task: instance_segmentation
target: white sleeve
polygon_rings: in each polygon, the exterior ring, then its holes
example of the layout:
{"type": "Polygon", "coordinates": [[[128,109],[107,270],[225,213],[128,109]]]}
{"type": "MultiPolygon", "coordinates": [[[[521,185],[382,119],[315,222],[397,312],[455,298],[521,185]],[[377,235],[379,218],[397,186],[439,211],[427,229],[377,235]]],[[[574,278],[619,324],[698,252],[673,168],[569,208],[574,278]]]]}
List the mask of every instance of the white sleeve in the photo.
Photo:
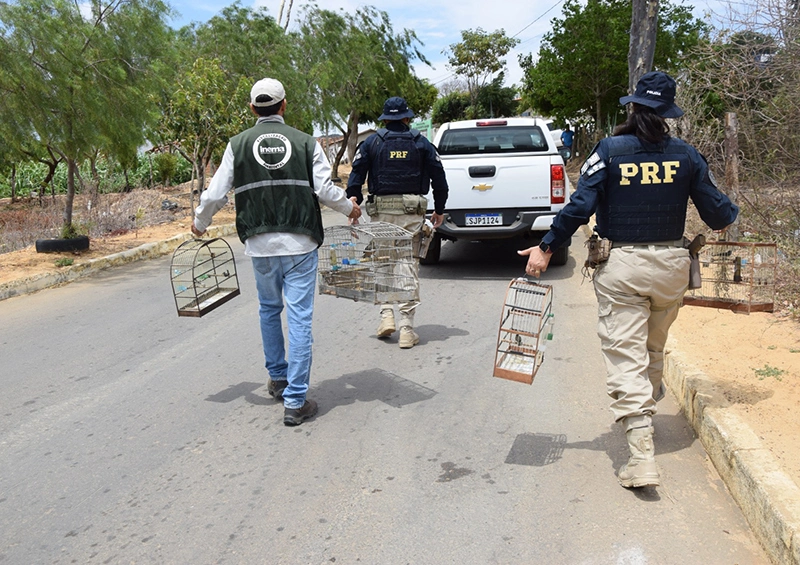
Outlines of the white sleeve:
{"type": "Polygon", "coordinates": [[[227,145],[220,165],[213,177],[207,189],[201,193],[200,202],[195,211],[194,225],[200,231],[204,231],[211,225],[213,215],[221,209],[228,201],[227,194],[233,187],[233,152],[230,143],[227,145]]]}
{"type": "Polygon", "coordinates": [[[313,159],[314,189],[321,203],[342,214],[349,215],[353,208],[352,202],[347,198],[345,190],[333,184],[331,180],[331,167],[325,154],[319,142],[316,141],[313,159]]]}

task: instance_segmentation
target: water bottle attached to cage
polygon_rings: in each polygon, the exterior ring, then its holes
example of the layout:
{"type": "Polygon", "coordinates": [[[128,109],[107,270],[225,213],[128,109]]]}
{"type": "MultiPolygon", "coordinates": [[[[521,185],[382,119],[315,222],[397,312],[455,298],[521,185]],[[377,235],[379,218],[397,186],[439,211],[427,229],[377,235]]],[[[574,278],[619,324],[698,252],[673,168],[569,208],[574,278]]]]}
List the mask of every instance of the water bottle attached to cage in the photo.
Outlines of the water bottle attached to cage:
{"type": "Polygon", "coordinates": [[[534,378],[544,360],[544,356],[548,341],[552,340],[554,316],[552,310],[552,286],[518,277],[509,284],[502,311],[495,358],[494,376],[523,383],[532,384],[534,378]]]}

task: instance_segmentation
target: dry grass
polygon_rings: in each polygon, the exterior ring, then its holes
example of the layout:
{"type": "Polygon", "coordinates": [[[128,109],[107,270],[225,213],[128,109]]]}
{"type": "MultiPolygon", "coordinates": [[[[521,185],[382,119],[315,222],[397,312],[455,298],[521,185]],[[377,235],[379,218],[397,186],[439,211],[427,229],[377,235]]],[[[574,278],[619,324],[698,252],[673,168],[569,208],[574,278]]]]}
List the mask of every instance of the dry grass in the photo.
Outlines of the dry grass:
{"type": "MultiPolygon", "coordinates": [[[[91,206],[87,195],[76,195],[73,210],[73,223],[79,233],[94,238],[123,234],[143,227],[172,221],[178,213],[187,211],[189,204],[188,189],[177,188],[167,192],[156,190],[136,190],[129,193],[100,194],[97,205],[91,206]],[[162,202],[166,199],[179,207],[171,209],[164,209],[162,202]]],[[[0,253],[7,253],[33,245],[37,239],[55,238],[59,236],[63,222],[64,196],[36,199],[28,199],[12,203],[7,200],[0,208],[0,253]]]]}

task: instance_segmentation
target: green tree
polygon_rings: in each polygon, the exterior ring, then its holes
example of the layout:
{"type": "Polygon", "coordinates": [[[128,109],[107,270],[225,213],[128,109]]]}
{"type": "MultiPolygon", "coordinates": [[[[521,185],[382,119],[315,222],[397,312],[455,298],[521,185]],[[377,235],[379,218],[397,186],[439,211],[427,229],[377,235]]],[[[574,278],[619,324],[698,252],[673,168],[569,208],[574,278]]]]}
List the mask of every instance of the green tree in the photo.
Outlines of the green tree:
{"type": "MultiPolygon", "coordinates": [[[[205,185],[205,172],[211,162],[220,158],[228,139],[256,120],[248,108],[250,87],[258,80],[269,75],[282,81],[288,92],[294,94],[293,85],[298,82],[298,74],[290,57],[292,41],[263,8],[257,9],[244,8],[236,1],[204,24],[194,23],[179,30],[176,51],[177,75],[170,88],[160,93],[160,103],[164,117],[154,136],[160,146],[173,148],[192,164],[192,178],[197,180],[201,191],[205,185]]],[[[293,97],[287,111],[286,121],[293,125],[305,119],[293,97]]],[[[300,107],[313,107],[309,102],[300,102],[300,107]]]]}
{"type": "Polygon", "coordinates": [[[488,34],[481,27],[474,30],[461,30],[462,41],[452,45],[442,53],[448,55],[448,67],[456,74],[463,77],[466,81],[472,108],[477,111],[480,91],[491,81],[495,74],[504,70],[506,65],[504,57],[520,42],[516,39],[507,37],[503,29],[488,34]]]}
{"type": "Polygon", "coordinates": [[[467,110],[470,106],[470,101],[468,93],[464,92],[455,91],[437,99],[434,105],[432,115],[432,120],[435,124],[439,124],[466,119],[467,110]]]}
{"type": "Polygon", "coordinates": [[[447,122],[467,119],[504,116],[514,116],[519,114],[519,105],[516,99],[516,89],[512,87],[503,87],[504,74],[500,73],[492,82],[480,90],[476,106],[471,104],[469,93],[464,91],[454,91],[437,99],[434,105],[432,116],[433,122],[439,124],[447,122]]]}
{"type": "Polygon", "coordinates": [[[189,72],[185,73],[173,92],[164,113],[162,127],[165,136],[173,140],[176,150],[193,165],[193,178],[198,180],[198,190],[205,188],[205,172],[216,150],[227,143],[228,139],[240,131],[251,115],[248,105],[252,79],[241,77],[236,82],[229,80],[217,59],[197,58],[189,72]]]}
{"type": "Polygon", "coordinates": [[[334,160],[332,174],[337,177],[338,166],[346,148],[352,156],[357,142],[358,125],[375,121],[381,113],[384,100],[391,96],[403,96],[416,113],[422,115],[429,111],[436,97],[436,90],[431,84],[414,76],[411,64],[414,60],[429,64],[417,47],[420,43],[413,31],[407,30],[395,34],[387,14],[370,7],[358,9],[353,15],[310,7],[303,14],[299,31],[297,63],[305,82],[305,89],[312,93],[317,105],[313,121],[324,130],[333,127],[340,131],[344,138],[341,150],[334,160]]]}
{"type": "Polygon", "coordinates": [[[111,4],[90,3],[88,13],[82,13],[79,4],[63,0],[21,0],[17,2],[0,4],[0,15],[4,72],[0,76],[0,90],[5,94],[0,109],[17,108],[19,129],[63,158],[68,168],[68,186],[64,217],[64,234],[72,232],[72,211],[76,187],[75,182],[79,161],[109,143],[109,138],[126,139],[125,146],[144,140],[144,123],[153,116],[146,94],[156,79],[152,64],[170,41],[165,19],[169,13],[169,7],[159,0],[120,0],[111,4]]]}
{"type": "MultiPolygon", "coordinates": [[[[539,113],[563,120],[593,122],[596,135],[611,129],[620,120],[624,118],[624,110],[618,103],[619,98],[627,94],[629,37],[631,22],[631,2],[627,0],[591,0],[584,6],[576,0],[567,0],[563,8],[561,19],[552,20],[552,31],[544,35],[536,62],[530,54],[520,56],[519,61],[524,73],[521,91],[523,103],[539,113]]],[[[674,74],[683,66],[682,57],[708,32],[706,24],[692,16],[690,9],[684,6],[676,6],[664,1],[658,13],[658,30],[654,58],[654,68],[674,74]]]]}

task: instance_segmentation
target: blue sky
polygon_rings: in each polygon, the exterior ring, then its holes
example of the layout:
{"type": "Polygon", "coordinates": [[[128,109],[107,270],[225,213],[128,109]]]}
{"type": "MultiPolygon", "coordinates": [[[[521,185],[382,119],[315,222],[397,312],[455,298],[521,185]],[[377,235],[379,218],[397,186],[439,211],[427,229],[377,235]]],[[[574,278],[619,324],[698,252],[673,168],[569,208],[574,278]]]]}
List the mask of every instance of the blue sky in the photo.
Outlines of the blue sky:
{"type": "MultiPolygon", "coordinates": [[[[537,53],[542,36],[548,31],[550,20],[561,15],[563,0],[405,0],[399,1],[377,0],[366,2],[347,0],[318,0],[317,5],[321,8],[331,10],[343,9],[350,13],[363,6],[373,6],[387,13],[396,33],[405,28],[414,30],[424,45],[421,50],[433,65],[415,64],[416,75],[427,79],[439,86],[453,76],[446,68],[446,56],[441,52],[461,40],[460,30],[481,28],[489,33],[502,28],[508,36],[519,38],[520,43],[507,57],[507,85],[520,82],[522,74],[517,62],[519,53],[537,53]]],[[[172,22],[174,28],[194,21],[205,22],[225,7],[231,4],[233,0],[172,0],[171,4],[181,15],[172,22]]],[[[266,7],[269,14],[277,19],[281,0],[240,0],[243,6],[266,7]]],[[[719,10],[720,0],[697,0],[689,5],[695,5],[695,15],[702,18],[707,11],[719,10]]],[[[295,0],[292,13],[293,19],[306,0],[295,0]]],[[[672,0],[677,4],[681,0],[672,0]]]]}

